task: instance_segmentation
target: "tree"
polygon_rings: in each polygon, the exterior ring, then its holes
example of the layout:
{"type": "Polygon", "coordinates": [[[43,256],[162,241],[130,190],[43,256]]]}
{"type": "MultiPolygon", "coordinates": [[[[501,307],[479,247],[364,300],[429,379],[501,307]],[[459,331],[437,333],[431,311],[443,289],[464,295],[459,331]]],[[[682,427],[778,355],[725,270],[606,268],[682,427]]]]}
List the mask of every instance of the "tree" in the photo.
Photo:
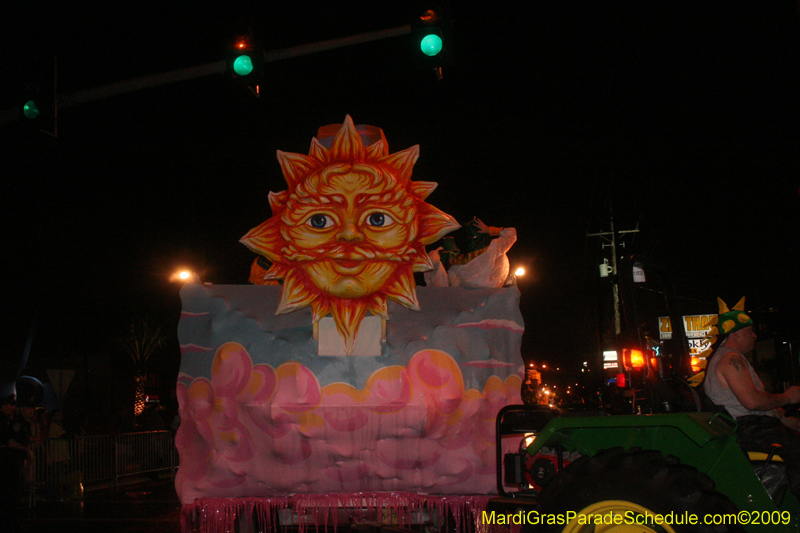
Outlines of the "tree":
{"type": "Polygon", "coordinates": [[[135,392],[134,399],[134,415],[140,415],[145,409],[145,388],[148,362],[154,353],[165,344],[167,338],[164,325],[154,325],[146,319],[132,321],[123,339],[122,345],[124,350],[130,357],[134,365],[135,392]]]}

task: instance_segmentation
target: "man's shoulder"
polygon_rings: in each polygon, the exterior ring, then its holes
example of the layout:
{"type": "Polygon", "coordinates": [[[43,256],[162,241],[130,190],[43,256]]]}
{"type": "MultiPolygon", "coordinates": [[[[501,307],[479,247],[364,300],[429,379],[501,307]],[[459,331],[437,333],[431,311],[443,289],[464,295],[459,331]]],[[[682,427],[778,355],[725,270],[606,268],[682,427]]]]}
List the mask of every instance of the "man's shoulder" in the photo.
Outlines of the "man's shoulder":
{"type": "Polygon", "coordinates": [[[720,354],[720,358],[717,367],[718,371],[725,373],[732,371],[739,372],[747,370],[749,365],[747,361],[741,353],[733,350],[729,350],[724,353],[720,354]]]}
{"type": "Polygon", "coordinates": [[[736,359],[740,359],[744,360],[744,356],[739,352],[729,349],[725,349],[727,350],[721,351],[718,355],[720,362],[727,360],[736,359]]]}

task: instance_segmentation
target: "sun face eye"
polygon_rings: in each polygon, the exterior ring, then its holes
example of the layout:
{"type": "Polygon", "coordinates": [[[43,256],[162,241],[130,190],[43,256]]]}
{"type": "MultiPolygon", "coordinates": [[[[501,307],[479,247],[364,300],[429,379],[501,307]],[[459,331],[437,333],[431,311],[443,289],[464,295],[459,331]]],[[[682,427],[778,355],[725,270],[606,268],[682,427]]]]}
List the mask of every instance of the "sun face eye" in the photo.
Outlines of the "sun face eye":
{"type": "Polygon", "coordinates": [[[334,225],[334,221],[330,216],[322,214],[314,214],[308,218],[306,223],[312,227],[316,229],[326,229],[331,227],[334,225]]]}
{"type": "Polygon", "coordinates": [[[387,227],[393,224],[394,220],[387,214],[379,212],[369,214],[366,221],[369,226],[376,227],[387,227]]]}

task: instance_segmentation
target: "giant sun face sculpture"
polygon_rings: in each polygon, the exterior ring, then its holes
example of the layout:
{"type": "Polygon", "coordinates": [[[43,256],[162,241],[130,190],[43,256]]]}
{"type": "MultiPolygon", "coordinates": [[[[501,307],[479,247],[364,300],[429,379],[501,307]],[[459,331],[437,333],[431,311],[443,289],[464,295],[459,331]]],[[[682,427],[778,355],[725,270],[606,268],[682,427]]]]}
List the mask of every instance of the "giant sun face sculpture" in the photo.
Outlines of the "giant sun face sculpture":
{"type": "Polygon", "coordinates": [[[409,180],[419,153],[418,145],[391,155],[381,129],[360,125],[367,138],[378,138],[374,143],[365,143],[348,115],[333,137],[329,148],[314,137],[308,156],[278,151],[278,158],[289,189],[269,196],[273,216],[240,239],[251,250],[266,257],[272,264],[264,280],[283,279],[280,302],[276,314],[283,314],[311,306],[314,324],[330,313],[344,342],[346,354],[352,353],[358,328],[367,311],[388,320],[387,298],[419,311],[413,273],[432,269],[433,265],[424,247],[459,227],[453,218],[424,201],[435,188],[437,183],[409,180]]]}

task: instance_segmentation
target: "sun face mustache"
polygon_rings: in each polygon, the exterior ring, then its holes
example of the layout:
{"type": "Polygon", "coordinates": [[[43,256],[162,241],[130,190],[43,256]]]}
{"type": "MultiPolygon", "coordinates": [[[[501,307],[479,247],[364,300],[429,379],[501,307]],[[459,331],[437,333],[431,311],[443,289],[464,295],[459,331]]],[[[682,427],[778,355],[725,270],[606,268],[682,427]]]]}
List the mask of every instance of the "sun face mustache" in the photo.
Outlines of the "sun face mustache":
{"type": "Polygon", "coordinates": [[[354,245],[339,244],[331,248],[328,252],[328,257],[335,259],[360,260],[375,259],[377,255],[377,251],[362,246],[354,245]]]}
{"type": "Polygon", "coordinates": [[[351,260],[364,260],[401,261],[408,260],[408,247],[404,247],[402,250],[388,251],[379,250],[357,246],[337,246],[328,252],[327,256],[332,259],[351,260]]]}
{"type": "Polygon", "coordinates": [[[343,243],[337,243],[332,245],[320,247],[313,250],[293,250],[293,253],[284,253],[286,259],[291,262],[299,262],[327,260],[369,261],[373,260],[402,262],[408,260],[418,252],[411,247],[405,245],[402,249],[389,251],[383,250],[379,250],[362,246],[343,243]]]}

